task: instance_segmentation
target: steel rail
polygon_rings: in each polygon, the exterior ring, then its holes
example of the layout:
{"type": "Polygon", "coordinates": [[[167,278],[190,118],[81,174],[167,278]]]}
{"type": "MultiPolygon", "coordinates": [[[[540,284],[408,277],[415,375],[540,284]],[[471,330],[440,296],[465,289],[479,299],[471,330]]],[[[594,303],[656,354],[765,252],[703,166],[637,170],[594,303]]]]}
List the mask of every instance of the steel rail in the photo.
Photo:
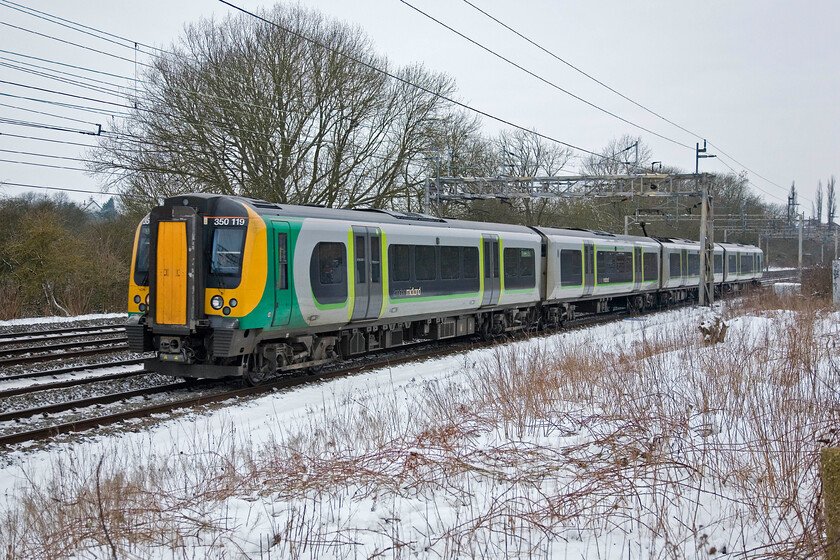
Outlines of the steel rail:
{"type": "Polygon", "coordinates": [[[15,388],[0,391],[0,398],[6,398],[25,394],[29,394],[56,389],[60,389],[90,384],[100,382],[119,380],[146,374],[155,373],[148,370],[142,369],[141,370],[74,379],[15,388]]]}
{"type": "Polygon", "coordinates": [[[0,359],[0,368],[15,365],[27,364],[48,361],[93,355],[128,350],[128,344],[121,344],[114,346],[102,346],[98,348],[92,348],[85,350],[45,354],[15,358],[0,359]]]}
{"type": "Polygon", "coordinates": [[[0,349],[0,357],[12,356],[20,354],[48,352],[70,348],[76,348],[106,345],[116,342],[127,342],[127,336],[114,337],[95,339],[91,340],[59,343],[53,343],[45,345],[35,346],[24,346],[0,349]]]}
{"type": "Polygon", "coordinates": [[[97,334],[106,334],[124,332],[124,327],[117,325],[104,325],[102,326],[95,326],[57,329],[53,330],[25,331],[20,332],[0,333],[0,343],[37,341],[44,340],[49,340],[57,338],[72,338],[75,332],[79,337],[90,336],[97,334]]]}
{"type": "Polygon", "coordinates": [[[84,371],[132,365],[138,364],[144,362],[146,358],[134,358],[132,359],[92,364],[88,364],[45,370],[34,372],[27,372],[5,376],[0,376],[0,382],[24,379],[33,379],[43,377],[53,376],[84,371]]]}

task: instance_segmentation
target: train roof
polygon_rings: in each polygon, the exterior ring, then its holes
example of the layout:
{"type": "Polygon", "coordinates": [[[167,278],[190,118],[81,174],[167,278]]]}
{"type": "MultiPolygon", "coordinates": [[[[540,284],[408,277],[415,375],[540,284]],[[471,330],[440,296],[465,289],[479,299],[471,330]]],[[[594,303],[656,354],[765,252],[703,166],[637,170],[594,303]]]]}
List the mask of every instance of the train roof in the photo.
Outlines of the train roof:
{"type": "Polygon", "coordinates": [[[267,216],[328,219],[359,223],[377,223],[408,224],[419,226],[480,230],[487,229],[504,232],[534,234],[533,230],[527,226],[440,218],[419,213],[377,209],[344,209],[319,206],[279,204],[252,198],[201,193],[192,193],[165,199],[165,204],[180,206],[186,200],[188,204],[201,201],[206,205],[214,203],[216,198],[220,201],[234,201],[247,205],[260,216],[267,216]]]}
{"type": "MultiPolygon", "coordinates": [[[[262,216],[330,219],[350,222],[373,223],[411,224],[416,226],[445,227],[456,229],[481,230],[490,229],[501,232],[533,234],[538,231],[544,235],[578,237],[583,235],[593,236],[607,240],[634,242],[644,240],[654,243],[696,244],[699,242],[686,239],[622,235],[593,229],[545,227],[539,226],[533,228],[521,225],[442,218],[420,213],[378,209],[349,209],[333,208],[315,205],[295,205],[275,203],[247,197],[206,193],[190,193],[165,199],[164,204],[170,206],[180,206],[185,204],[207,207],[214,206],[223,207],[233,201],[249,206],[253,211],[262,216]]],[[[729,243],[716,246],[748,248],[752,246],[729,243]]]]}
{"type": "Polygon", "coordinates": [[[581,228],[568,228],[546,227],[538,226],[533,229],[535,229],[548,236],[573,237],[596,237],[608,242],[611,241],[619,241],[632,242],[647,241],[653,244],[657,244],[653,238],[647,237],[618,234],[597,230],[581,228]]]}

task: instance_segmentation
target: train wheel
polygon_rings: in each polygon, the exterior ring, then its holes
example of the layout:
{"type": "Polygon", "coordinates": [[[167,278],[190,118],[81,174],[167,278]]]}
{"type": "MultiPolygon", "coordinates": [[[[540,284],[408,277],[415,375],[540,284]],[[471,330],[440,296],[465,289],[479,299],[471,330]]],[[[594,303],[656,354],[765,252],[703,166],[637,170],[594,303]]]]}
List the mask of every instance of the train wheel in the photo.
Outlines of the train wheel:
{"type": "Polygon", "coordinates": [[[263,382],[270,373],[267,361],[262,360],[258,360],[256,356],[252,354],[248,359],[247,366],[243,375],[243,381],[249,386],[256,386],[263,382]]]}
{"type": "Polygon", "coordinates": [[[486,316],[483,321],[480,328],[480,333],[483,340],[488,341],[492,340],[493,336],[491,328],[492,316],[486,316]]]}

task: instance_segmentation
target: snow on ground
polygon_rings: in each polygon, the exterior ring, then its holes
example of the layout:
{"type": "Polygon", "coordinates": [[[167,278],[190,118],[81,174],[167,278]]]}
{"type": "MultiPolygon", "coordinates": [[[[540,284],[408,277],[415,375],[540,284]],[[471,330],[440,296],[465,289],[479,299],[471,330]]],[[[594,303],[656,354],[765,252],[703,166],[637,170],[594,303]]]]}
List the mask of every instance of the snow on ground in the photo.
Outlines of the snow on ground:
{"type": "MultiPolygon", "coordinates": [[[[756,425],[747,419],[727,417],[746,384],[772,383],[761,370],[748,375],[744,385],[734,383],[706,395],[708,376],[698,370],[729,348],[737,353],[754,345],[767,349],[768,332],[793,316],[784,312],[730,318],[727,342],[691,354],[690,348],[656,345],[699,337],[698,326],[713,315],[706,309],[682,309],[509,344],[502,349],[484,349],[312,384],[210,411],[188,415],[112,436],[92,435],[73,442],[0,454],[0,492],[9,508],[33,498],[31,489],[84,487],[104,463],[104,472],[150,483],[175,511],[159,512],[149,541],[124,547],[142,558],[397,557],[697,558],[749,556],[776,536],[779,542],[803,529],[804,521],[790,518],[799,507],[776,508],[769,493],[763,510],[744,504],[744,485],[762,486],[760,459],[747,453],[731,476],[739,482],[713,478],[729,466],[711,452],[718,445],[734,448],[752,445],[756,425]],[[540,383],[539,368],[562,355],[566,375],[576,375],[573,361],[581,348],[598,348],[594,356],[621,355],[617,364],[639,361],[634,377],[647,368],[657,373],[641,381],[627,380],[629,393],[615,392],[617,400],[645,401],[637,410],[656,409],[674,416],[648,416],[635,425],[618,402],[599,401],[597,383],[582,382],[550,405],[502,401],[505,394],[529,395],[514,375],[484,376],[487,371],[524,367],[538,372],[527,383],[540,383]],[[498,392],[494,402],[482,402],[481,385],[497,382],[512,384],[498,392]],[[695,397],[720,403],[692,409],[695,397]],[[685,439],[674,439],[669,432],[683,430],[685,439]],[[235,473],[232,489],[222,474],[235,473]]],[[[836,347],[838,316],[830,313],[813,335],[836,347]]],[[[793,496],[816,492],[813,472],[800,468],[793,496]]],[[[106,556],[111,544],[91,538],[88,549],[70,557],[89,558],[106,556]]],[[[597,364],[580,364],[581,377],[597,364]]],[[[610,383],[622,383],[628,376],[618,373],[610,383]]],[[[745,356],[742,366],[762,368],[745,356]]],[[[779,454],[790,451],[779,442],[779,454]]]]}
{"type": "Polygon", "coordinates": [[[125,318],[125,313],[109,313],[107,314],[91,314],[87,315],[66,317],[62,316],[40,317],[16,319],[0,321],[0,327],[31,326],[29,325],[46,324],[70,323],[120,318],[125,318]]]}

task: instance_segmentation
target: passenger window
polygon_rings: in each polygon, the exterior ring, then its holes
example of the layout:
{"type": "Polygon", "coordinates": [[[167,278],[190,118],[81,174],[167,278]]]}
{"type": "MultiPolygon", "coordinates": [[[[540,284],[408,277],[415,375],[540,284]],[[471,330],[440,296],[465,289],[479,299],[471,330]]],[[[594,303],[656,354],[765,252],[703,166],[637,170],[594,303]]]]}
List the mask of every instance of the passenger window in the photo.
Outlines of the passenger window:
{"type": "Polygon", "coordinates": [[[535,284],[534,257],[534,253],[533,249],[521,248],[504,248],[504,263],[505,285],[506,289],[524,289],[533,288],[535,284]]]}
{"type": "Polygon", "coordinates": [[[415,246],[415,276],[418,281],[423,281],[434,280],[437,275],[437,270],[435,254],[435,246],[415,246]]]}
{"type": "Polygon", "coordinates": [[[410,281],[410,247],[407,245],[391,245],[389,249],[389,259],[391,276],[391,280],[397,282],[406,282],[410,281]]]}
{"type": "Polygon", "coordinates": [[[669,268],[670,278],[678,278],[682,276],[681,269],[681,265],[680,254],[676,252],[670,253],[669,262],[670,266],[669,268]]]}
{"type": "Polygon", "coordinates": [[[742,255],[741,262],[742,260],[742,268],[741,273],[744,274],[752,273],[753,267],[753,260],[752,256],[748,255],[742,255]]]}
{"type": "Polygon", "coordinates": [[[687,276],[700,276],[700,257],[699,253],[689,253],[687,256],[687,276]]]}
{"type": "Polygon", "coordinates": [[[319,281],[323,285],[330,285],[341,284],[345,279],[345,249],[342,243],[323,242],[318,244],[319,281]]]}
{"type": "Polygon", "coordinates": [[[521,249],[519,257],[520,264],[519,277],[535,277],[535,254],[533,249],[521,249]]]}
{"type": "Polygon", "coordinates": [[[574,250],[562,249],[560,256],[560,266],[561,286],[565,287],[580,286],[583,282],[582,252],[579,250],[574,250]]]}
{"type": "Polygon", "coordinates": [[[517,249],[509,248],[504,248],[504,271],[506,283],[509,278],[517,277],[519,274],[519,257],[517,249]]]}
{"type": "Polygon", "coordinates": [[[478,278],[478,268],[479,253],[477,247],[463,247],[464,261],[464,279],[473,279],[478,278]]]}
{"type": "Polygon", "coordinates": [[[460,278],[460,248],[444,246],[440,248],[441,268],[441,280],[452,280],[460,278]]]}
{"type": "Polygon", "coordinates": [[[320,242],[314,248],[310,262],[310,281],[313,295],[318,303],[323,305],[341,303],[346,302],[348,289],[347,284],[347,272],[346,247],[344,243],[338,242],[320,242]]]}
{"type": "Polygon", "coordinates": [[[658,255],[655,253],[649,252],[643,254],[643,281],[648,282],[658,280],[658,255]]]}
{"type": "Polygon", "coordinates": [[[616,251],[597,251],[596,255],[597,265],[597,282],[600,284],[612,284],[626,282],[632,282],[633,278],[632,257],[632,252],[616,251]]]}

